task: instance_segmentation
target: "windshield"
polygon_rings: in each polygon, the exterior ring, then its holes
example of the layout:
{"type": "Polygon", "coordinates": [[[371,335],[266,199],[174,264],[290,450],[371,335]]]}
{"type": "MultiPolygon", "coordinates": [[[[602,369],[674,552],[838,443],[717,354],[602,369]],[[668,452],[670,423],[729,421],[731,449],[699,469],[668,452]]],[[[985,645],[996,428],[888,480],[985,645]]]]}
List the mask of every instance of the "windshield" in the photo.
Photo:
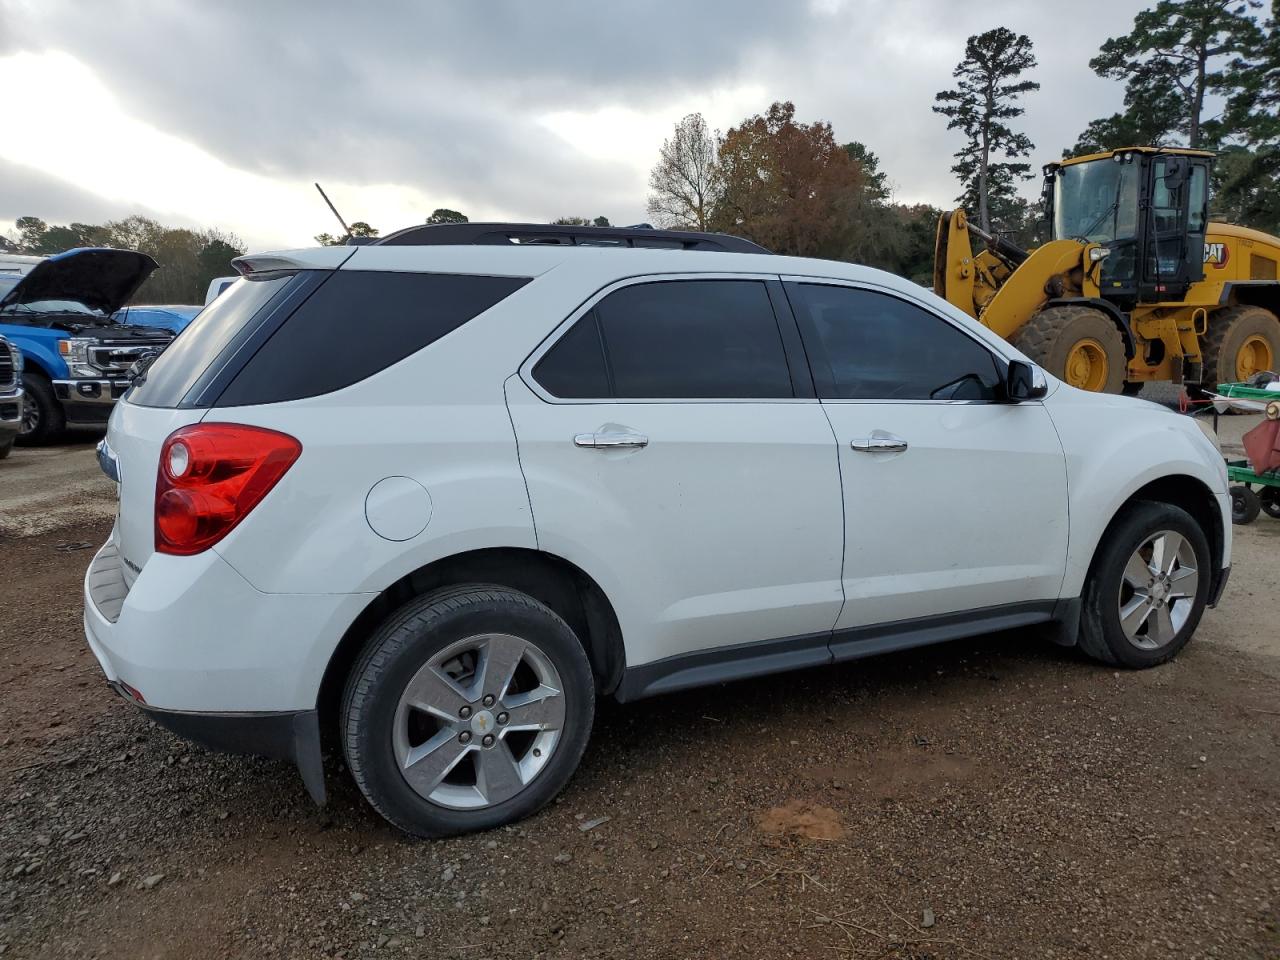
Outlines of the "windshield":
{"type": "Polygon", "coordinates": [[[1053,235],[1055,239],[1075,239],[1101,243],[1133,239],[1136,233],[1138,208],[1138,165],[1131,160],[1119,161],[1108,158],[1060,167],[1054,183],[1054,225],[1053,235]]]}

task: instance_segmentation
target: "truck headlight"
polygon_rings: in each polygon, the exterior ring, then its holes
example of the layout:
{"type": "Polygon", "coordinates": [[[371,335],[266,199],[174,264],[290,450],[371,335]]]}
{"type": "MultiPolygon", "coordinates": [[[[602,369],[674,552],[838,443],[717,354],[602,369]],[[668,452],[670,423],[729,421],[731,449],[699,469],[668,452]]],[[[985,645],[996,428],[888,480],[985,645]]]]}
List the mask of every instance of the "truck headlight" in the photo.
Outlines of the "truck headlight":
{"type": "Polygon", "coordinates": [[[59,353],[65,360],[73,377],[98,377],[100,373],[91,363],[89,357],[89,349],[96,342],[88,338],[69,338],[58,342],[59,353]]]}
{"type": "Polygon", "coordinates": [[[60,355],[64,357],[68,363],[75,363],[88,364],[88,349],[94,341],[87,338],[69,338],[58,341],[58,348],[60,355]]]}

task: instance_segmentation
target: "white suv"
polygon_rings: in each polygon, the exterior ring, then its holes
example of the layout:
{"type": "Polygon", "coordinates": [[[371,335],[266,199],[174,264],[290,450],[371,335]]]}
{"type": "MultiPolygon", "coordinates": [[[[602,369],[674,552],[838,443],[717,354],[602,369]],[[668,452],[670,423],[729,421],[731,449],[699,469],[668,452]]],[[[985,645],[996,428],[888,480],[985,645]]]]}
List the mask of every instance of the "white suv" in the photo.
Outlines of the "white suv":
{"type": "Polygon", "coordinates": [[[415,228],[371,244],[242,257],[240,279],[149,367],[114,411],[99,459],[119,484],[119,520],[85,577],[87,639],[113,687],[169,728],[208,745],[293,759],[316,800],[324,799],[321,737],[335,737],[360,788],[380,814],[410,833],[433,837],[508,823],[545,805],[569,780],[589,739],[596,697],[632,698],[848,659],[1012,627],[1044,624],[1053,638],[1110,664],[1145,668],[1174,656],[1221,593],[1230,566],[1230,507],[1222,458],[1192,420],[1139,400],[1079,392],[1047,376],[996,335],[915,284],[846,263],[770,256],[744,241],[713,235],[474,224],[415,228]]]}

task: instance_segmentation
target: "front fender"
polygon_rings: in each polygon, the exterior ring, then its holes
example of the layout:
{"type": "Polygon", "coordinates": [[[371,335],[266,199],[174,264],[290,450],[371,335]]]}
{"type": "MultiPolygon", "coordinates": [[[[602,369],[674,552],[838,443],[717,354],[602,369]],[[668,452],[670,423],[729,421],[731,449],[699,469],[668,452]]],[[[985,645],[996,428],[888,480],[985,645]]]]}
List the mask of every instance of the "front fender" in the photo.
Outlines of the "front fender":
{"type": "MultiPolygon", "coordinates": [[[[1203,487],[1206,494],[1221,498],[1227,493],[1225,465],[1218,451],[1192,420],[1164,408],[1135,399],[1087,393],[1063,386],[1045,403],[1063,444],[1067,464],[1070,529],[1068,555],[1062,593],[1063,597],[1079,597],[1091,563],[1105,530],[1122,507],[1142,488],[1164,478],[1189,478],[1203,487]]],[[[1229,563],[1230,523],[1220,532],[1224,550],[1219,562],[1229,563]]]]}
{"type": "Polygon", "coordinates": [[[66,338],[65,333],[38,328],[31,328],[18,325],[0,325],[0,334],[17,346],[23,355],[24,365],[27,369],[40,372],[50,379],[63,379],[69,377],[69,369],[58,351],[58,342],[66,338]]]}

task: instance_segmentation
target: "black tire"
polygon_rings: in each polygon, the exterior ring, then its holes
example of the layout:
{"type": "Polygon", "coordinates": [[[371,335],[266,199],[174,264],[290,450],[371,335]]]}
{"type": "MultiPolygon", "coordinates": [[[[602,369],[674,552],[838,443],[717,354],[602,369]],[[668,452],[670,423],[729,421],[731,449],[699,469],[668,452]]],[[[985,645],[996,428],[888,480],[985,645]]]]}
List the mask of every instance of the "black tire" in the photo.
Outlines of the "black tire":
{"type": "Polygon", "coordinates": [[[1235,485],[1230,488],[1230,492],[1232,507],[1232,523],[1238,525],[1246,525],[1252,523],[1257,517],[1261,509],[1260,497],[1245,485],[1235,485]]]}
{"type": "Polygon", "coordinates": [[[15,437],[11,437],[5,441],[0,442],[0,460],[6,459],[12,451],[15,441],[15,437]]]}
{"type": "Polygon", "coordinates": [[[61,435],[65,426],[65,414],[55,395],[50,380],[38,371],[26,371],[23,375],[23,386],[25,393],[23,413],[23,425],[18,437],[18,442],[23,445],[39,445],[54,441],[61,435]]]}
{"type": "Polygon", "coordinates": [[[1208,329],[1201,343],[1203,363],[1202,388],[1212,391],[1219,383],[1239,381],[1236,361],[1240,350],[1250,337],[1260,337],[1268,343],[1273,364],[1280,358],[1280,319],[1269,310],[1254,305],[1233,305],[1211,314],[1208,320],[1208,329]]]}
{"type": "Polygon", "coordinates": [[[348,678],[342,703],[340,733],[345,756],[355,782],[372,806],[390,823],[417,837],[442,837],[503,826],[531,815],[552,800],[574,774],[589,738],[594,715],[595,681],[583,646],[570,627],[549,608],[525,594],[501,586],[473,584],[443,589],[415,599],[391,614],[370,640],[348,678]],[[565,710],[564,728],[546,765],[518,793],[503,802],[469,811],[434,804],[414,790],[399,770],[392,744],[392,731],[401,694],[420,668],[449,645],[484,633],[511,634],[531,643],[552,662],[562,681],[565,710]]]}
{"type": "Polygon", "coordinates": [[[1280,488],[1270,487],[1264,487],[1259,495],[1261,510],[1274,519],[1280,519],[1280,488]]]}
{"type": "Polygon", "coordinates": [[[1126,506],[1111,524],[1094,558],[1085,586],[1078,645],[1085,654],[1104,663],[1138,669],[1154,666],[1172,659],[1189,641],[1199,623],[1208,597],[1212,567],[1209,545],[1204,532],[1187,512],[1171,504],[1148,501],[1139,501],[1126,506]],[[1120,624],[1119,597],[1126,564],[1148,537],[1165,530],[1178,533],[1189,542],[1194,552],[1198,577],[1196,593],[1186,620],[1170,641],[1155,649],[1142,649],[1129,640],[1120,624]]]}
{"type": "Polygon", "coordinates": [[[1063,305],[1047,308],[1034,315],[1010,341],[1015,347],[1054,376],[1070,384],[1074,381],[1067,368],[1073,349],[1084,341],[1092,341],[1100,346],[1106,362],[1105,372],[1095,389],[1099,392],[1118,394],[1124,389],[1127,362],[1123,337],[1111,318],[1102,311],[1092,307],[1063,305]]]}
{"type": "Polygon", "coordinates": [[[1126,396],[1136,396],[1140,395],[1145,385],[1143,381],[1128,381],[1126,380],[1122,387],[1122,394],[1126,396]]]}

